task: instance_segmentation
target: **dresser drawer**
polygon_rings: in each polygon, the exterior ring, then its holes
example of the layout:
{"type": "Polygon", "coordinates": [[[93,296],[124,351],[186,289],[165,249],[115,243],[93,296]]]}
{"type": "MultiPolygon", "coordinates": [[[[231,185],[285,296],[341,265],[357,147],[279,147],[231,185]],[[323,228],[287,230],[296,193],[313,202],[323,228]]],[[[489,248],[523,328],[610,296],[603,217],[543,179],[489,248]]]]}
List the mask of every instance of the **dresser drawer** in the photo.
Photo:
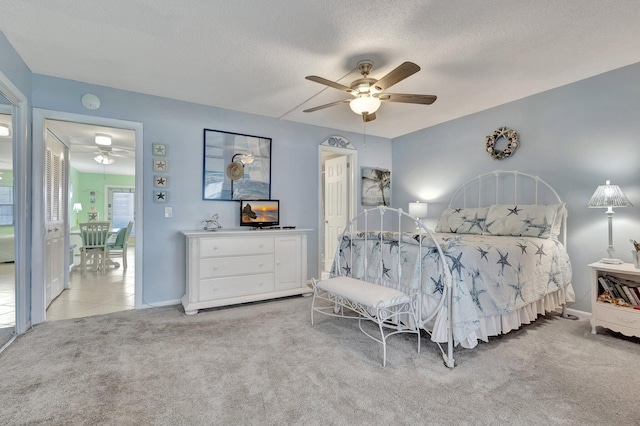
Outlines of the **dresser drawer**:
{"type": "Polygon", "coordinates": [[[274,241],[272,236],[257,236],[255,237],[231,238],[205,238],[200,241],[200,257],[237,256],[241,255],[266,254],[273,253],[274,247],[274,241]]]}
{"type": "Polygon", "coordinates": [[[268,274],[251,275],[247,276],[206,279],[200,281],[200,300],[220,299],[224,298],[248,295],[274,291],[274,273],[266,273],[268,274]]]}
{"type": "Polygon", "coordinates": [[[640,311],[625,307],[617,307],[602,303],[596,303],[594,307],[596,311],[596,317],[598,322],[602,322],[633,328],[640,330],[640,311]]]}
{"type": "Polygon", "coordinates": [[[269,273],[274,271],[274,254],[267,254],[265,255],[258,255],[227,257],[217,257],[202,259],[200,261],[200,279],[223,277],[235,275],[249,275],[254,274],[269,273]]]}

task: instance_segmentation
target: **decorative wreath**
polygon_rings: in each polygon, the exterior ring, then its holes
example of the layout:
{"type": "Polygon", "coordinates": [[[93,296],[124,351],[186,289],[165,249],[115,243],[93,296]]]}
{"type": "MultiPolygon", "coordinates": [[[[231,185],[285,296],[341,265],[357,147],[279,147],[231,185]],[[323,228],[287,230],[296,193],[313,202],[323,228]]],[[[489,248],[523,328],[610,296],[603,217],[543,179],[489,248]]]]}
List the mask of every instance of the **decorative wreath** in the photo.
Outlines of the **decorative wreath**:
{"type": "Polygon", "coordinates": [[[486,137],[486,151],[491,157],[498,160],[506,158],[512,155],[518,147],[518,135],[516,131],[503,127],[499,128],[490,135],[486,137]],[[495,149],[495,142],[502,137],[508,140],[507,147],[503,150],[495,149]]]}

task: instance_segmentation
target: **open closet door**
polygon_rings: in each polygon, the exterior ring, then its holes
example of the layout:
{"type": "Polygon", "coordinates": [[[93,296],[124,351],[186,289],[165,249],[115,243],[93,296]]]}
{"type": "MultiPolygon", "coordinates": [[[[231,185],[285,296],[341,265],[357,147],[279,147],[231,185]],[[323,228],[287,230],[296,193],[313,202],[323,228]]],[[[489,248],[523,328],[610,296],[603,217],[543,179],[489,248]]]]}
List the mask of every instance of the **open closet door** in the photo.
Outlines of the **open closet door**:
{"type": "Polygon", "coordinates": [[[64,290],[64,273],[65,261],[64,238],[67,225],[66,212],[67,197],[66,184],[66,146],[48,132],[47,132],[45,144],[46,148],[44,173],[45,183],[45,226],[46,230],[45,251],[45,265],[46,307],[64,290]]]}

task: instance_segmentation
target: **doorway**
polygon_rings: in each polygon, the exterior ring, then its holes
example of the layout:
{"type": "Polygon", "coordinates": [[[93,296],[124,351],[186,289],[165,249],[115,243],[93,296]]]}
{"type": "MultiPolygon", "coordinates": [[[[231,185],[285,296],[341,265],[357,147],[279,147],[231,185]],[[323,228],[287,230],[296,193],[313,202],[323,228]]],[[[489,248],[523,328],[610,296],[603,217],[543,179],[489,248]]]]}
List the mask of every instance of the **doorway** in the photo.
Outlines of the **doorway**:
{"type": "Polygon", "coordinates": [[[7,116],[8,138],[4,138],[3,149],[0,161],[4,160],[2,167],[8,171],[2,177],[7,183],[11,175],[11,183],[5,191],[5,215],[9,209],[12,223],[7,229],[11,229],[8,246],[14,250],[9,255],[13,254],[13,263],[9,262],[8,284],[8,298],[7,315],[10,334],[0,339],[0,353],[19,335],[26,332],[31,325],[28,306],[27,286],[29,279],[29,254],[27,244],[30,228],[29,223],[27,191],[29,179],[26,172],[29,168],[29,148],[27,136],[27,99],[17,87],[9,80],[7,76],[0,72],[0,102],[2,112],[7,116]],[[11,192],[10,198],[6,191],[11,192]]]}
{"type": "Polygon", "coordinates": [[[357,150],[350,148],[341,148],[322,143],[319,147],[319,190],[319,239],[319,277],[326,277],[331,269],[334,257],[338,244],[338,238],[348,223],[356,214],[357,209],[356,205],[357,195],[356,180],[357,150]]]}
{"type": "Polygon", "coordinates": [[[16,317],[15,307],[16,303],[15,245],[14,212],[13,133],[12,106],[4,96],[0,95],[0,349],[9,342],[15,333],[16,317]]]}
{"type": "MultiPolygon", "coordinates": [[[[64,184],[66,199],[64,203],[64,258],[62,262],[64,274],[64,290],[49,303],[46,297],[46,289],[34,288],[32,312],[35,324],[48,319],[73,318],[101,314],[142,307],[142,190],[136,190],[142,188],[142,125],[138,123],[34,109],[34,163],[46,154],[46,138],[52,135],[68,148],[64,184]],[[127,238],[127,251],[119,253],[128,259],[128,267],[124,269],[122,260],[109,262],[109,266],[103,271],[94,270],[92,265],[82,270],[80,251],[82,241],[79,225],[84,222],[99,221],[109,221],[114,241],[119,230],[114,219],[120,222],[125,219],[120,210],[124,206],[127,218],[134,222],[137,231],[134,237],[127,238]],[[127,194],[123,200],[116,195],[115,199],[119,202],[114,213],[113,194],[127,194]]],[[[34,198],[34,232],[41,236],[41,228],[47,217],[40,217],[46,202],[34,198]]],[[[34,275],[39,275],[46,284],[47,271],[34,267],[34,275]]],[[[33,254],[40,256],[46,265],[49,255],[45,252],[33,254]]]]}

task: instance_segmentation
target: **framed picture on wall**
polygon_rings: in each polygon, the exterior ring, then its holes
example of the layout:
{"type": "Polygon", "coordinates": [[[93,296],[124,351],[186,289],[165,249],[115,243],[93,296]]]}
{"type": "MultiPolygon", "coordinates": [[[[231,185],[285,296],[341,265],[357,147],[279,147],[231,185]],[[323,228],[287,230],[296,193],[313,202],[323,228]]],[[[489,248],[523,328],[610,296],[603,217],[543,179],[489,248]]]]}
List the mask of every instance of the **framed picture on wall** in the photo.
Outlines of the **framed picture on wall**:
{"type": "Polygon", "coordinates": [[[389,206],[391,202],[391,172],[388,170],[370,167],[362,167],[361,172],[361,204],[364,206],[389,206]]]}
{"type": "Polygon", "coordinates": [[[271,199],[271,138],[247,135],[210,129],[204,129],[204,138],[203,142],[204,154],[203,177],[203,200],[240,200],[271,199]]]}
{"type": "Polygon", "coordinates": [[[160,190],[156,190],[154,191],[153,192],[153,201],[156,203],[167,203],[169,195],[168,196],[168,191],[160,190]]]}
{"type": "Polygon", "coordinates": [[[164,144],[157,143],[153,143],[152,145],[153,151],[153,155],[156,156],[166,156],[167,154],[167,146],[164,144]]]}
{"type": "Polygon", "coordinates": [[[169,180],[168,176],[162,175],[154,175],[154,187],[159,188],[167,188],[169,185],[169,180]]]}
{"type": "Polygon", "coordinates": [[[167,172],[168,170],[168,160],[167,160],[163,158],[154,158],[153,161],[153,171],[158,172],[167,172]]]}

